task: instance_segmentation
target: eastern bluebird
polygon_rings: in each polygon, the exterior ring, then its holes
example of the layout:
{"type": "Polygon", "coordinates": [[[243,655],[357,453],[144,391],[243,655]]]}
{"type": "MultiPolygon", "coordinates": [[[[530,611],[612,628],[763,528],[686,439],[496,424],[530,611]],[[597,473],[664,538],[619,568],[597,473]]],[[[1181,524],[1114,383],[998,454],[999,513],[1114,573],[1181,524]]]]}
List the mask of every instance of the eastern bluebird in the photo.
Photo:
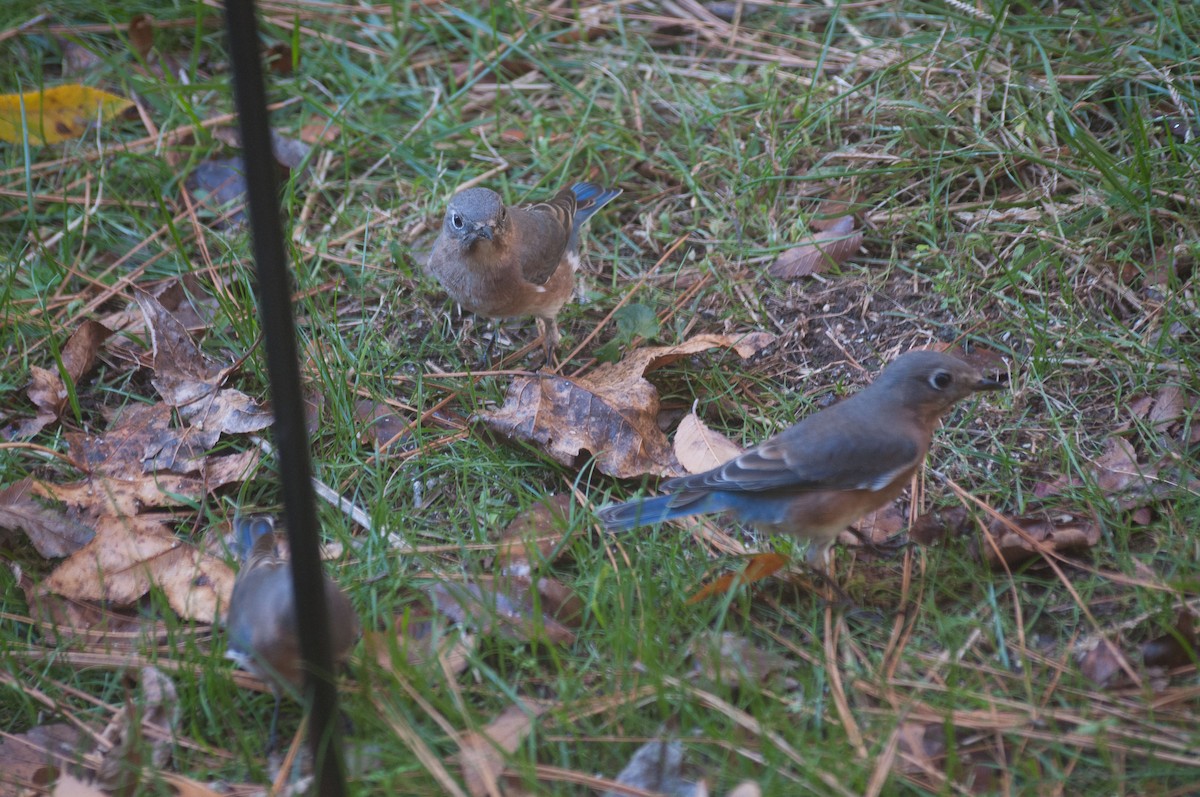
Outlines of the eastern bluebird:
{"type": "MultiPolygon", "coordinates": [[[[272,721],[269,748],[273,745],[282,688],[302,686],[303,675],[290,565],[277,554],[272,520],[264,517],[238,517],[233,520],[235,548],[243,562],[235,580],[226,621],[228,640],[226,657],[271,684],[276,700],[272,721]]],[[[339,664],[345,661],[359,632],[358,618],[347,596],[327,575],[324,583],[329,615],[334,660],[339,664]]]]}
{"type": "Polygon", "coordinates": [[[726,511],[770,534],[783,533],[810,540],[808,563],[815,569],[824,570],[828,549],[842,530],[863,516],[895,499],[924,459],[940,416],[959,400],[977,391],[1000,389],[1002,383],[984,377],[976,368],[948,354],[921,350],[906,353],[887,366],[871,385],[849,398],[805,418],[801,422],[710,471],[665,481],[661,486],[667,495],[604,507],[597,514],[609,530],[620,530],[682,517],[726,511]]]}
{"type": "Polygon", "coordinates": [[[574,290],[574,273],[579,263],[579,228],[590,216],[621,193],[621,189],[606,189],[593,183],[581,182],[561,191],[547,202],[523,206],[505,206],[496,191],[477,187],[464,190],[451,198],[440,234],[433,247],[428,268],[453,299],[469,311],[493,319],[532,315],[536,317],[549,363],[559,338],[556,317],[574,290]]]}

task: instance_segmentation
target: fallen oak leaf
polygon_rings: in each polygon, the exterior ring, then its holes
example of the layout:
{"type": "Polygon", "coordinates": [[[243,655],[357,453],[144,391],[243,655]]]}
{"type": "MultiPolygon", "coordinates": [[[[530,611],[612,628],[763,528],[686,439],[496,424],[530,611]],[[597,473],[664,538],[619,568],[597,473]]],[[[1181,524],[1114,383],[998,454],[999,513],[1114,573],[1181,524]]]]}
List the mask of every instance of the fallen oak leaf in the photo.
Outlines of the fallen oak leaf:
{"type": "Polygon", "coordinates": [[[91,602],[71,599],[42,590],[25,572],[18,576],[18,585],[25,596],[31,618],[43,641],[52,645],[70,641],[97,648],[134,651],[144,645],[148,639],[162,639],[168,631],[164,622],[139,613],[119,613],[91,602]]]}
{"type": "Polygon", "coordinates": [[[854,216],[844,216],[829,224],[827,228],[817,232],[797,245],[782,252],[767,272],[772,276],[790,280],[824,272],[849,260],[862,247],[863,233],[854,229],[854,216]]]}
{"type": "Polygon", "coordinates": [[[459,752],[451,758],[461,767],[468,794],[472,797],[483,797],[503,793],[497,784],[504,769],[504,757],[514,752],[532,730],[534,721],[549,707],[541,703],[532,701],[519,701],[514,705],[508,706],[483,729],[466,731],[459,738],[459,752]]]}
{"type": "Polygon", "coordinates": [[[680,476],[683,472],[664,434],[657,426],[659,399],[657,388],[644,377],[648,373],[685,357],[716,348],[730,348],[744,359],[752,356],[775,339],[765,332],[745,335],[699,335],[675,346],[639,348],[617,363],[604,363],[584,377],[545,375],[516,378],[510,386],[503,405],[497,410],[478,413],[474,419],[505,438],[535,445],[560,464],[575,466],[588,455],[594,455],[599,472],[618,478],[633,478],[645,475],[680,476]]]}
{"type": "Polygon", "coordinates": [[[86,518],[97,519],[106,516],[133,516],[150,507],[168,507],[197,502],[204,496],[225,485],[246,480],[259,463],[261,455],[256,448],[240,453],[206,458],[200,469],[200,475],[196,477],[160,471],[147,474],[137,473],[122,477],[97,474],[82,480],[66,484],[39,481],[33,485],[37,495],[63,502],[86,518]]]}
{"type": "Polygon", "coordinates": [[[105,516],[96,523],[96,537],[86,546],[61,563],[41,585],[41,589],[73,599],[105,601],[124,606],[138,601],[153,587],[161,588],[173,610],[182,617],[213,624],[220,619],[218,611],[227,608],[235,574],[224,561],[201,551],[181,539],[167,526],[152,516],[121,517],[105,516]]]}
{"type": "Polygon", "coordinates": [[[547,599],[548,590],[545,584],[549,579],[539,579],[536,588],[537,598],[531,579],[517,576],[490,577],[486,576],[464,582],[445,582],[434,585],[427,591],[436,609],[444,615],[485,635],[496,633],[506,637],[523,641],[545,640],[555,644],[569,645],[575,641],[575,633],[552,614],[556,609],[562,612],[566,621],[576,620],[576,604],[582,611],[582,606],[561,597],[547,599]]]}
{"type": "Polygon", "coordinates": [[[681,420],[676,430],[673,447],[676,458],[689,474],[701,473],[713,469],[743,453],[744,449],[723,435],[710,429],[699,417],[694,409],[681,420]]]}
{"type": "Polygon", "coordinates": [[[33,486],[32,480],[28,477],[0,491],[0,528],[23,531],[39,554],[47,558],[62,558],[74,553],[88,543],[94,536],[94,531],[61,512],[41,506],[30,497],[33,486]]]}
{"type": "Polygon", "coordinates": [[[785,674],[796,667],[797,662],[777,653],[762,649],[751,640],[735,633],[708,631],[700,634],[689,646],[688,650],[694,662],[694,673],[711,682],[734,688],[746,683],[762,686],[773,676],[785,674]]]}
{"type": "Polygon", "coordinates": [[[223,433],[243,433],[259,431],[273,423],[272,415],[239,390],[220,388],[229,371],[202,353],[183,324],[152,296],[140,291],[135,295],[144,315],[151,338],[155,374],[151,381],[166,402],[179,410],[181,416],[188,421],[199,445],[210,449],[223,433]]]}

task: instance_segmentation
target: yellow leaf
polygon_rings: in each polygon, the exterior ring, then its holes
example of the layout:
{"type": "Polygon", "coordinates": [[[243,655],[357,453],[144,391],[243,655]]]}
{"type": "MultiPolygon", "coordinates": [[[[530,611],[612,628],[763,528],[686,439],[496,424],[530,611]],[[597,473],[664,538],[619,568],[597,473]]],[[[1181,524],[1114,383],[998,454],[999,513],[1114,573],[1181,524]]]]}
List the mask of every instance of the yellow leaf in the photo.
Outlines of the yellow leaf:
{"type": "Polygon", "coordinates": [[[0,142],[21,143],[27,132],[30,143],[36,145],[60,142],[82,136],[96,120],[113,118],[134,105],[131,100],[97,89],[74,84],[69,84],[23,94],[0,94],[0,142]]]}

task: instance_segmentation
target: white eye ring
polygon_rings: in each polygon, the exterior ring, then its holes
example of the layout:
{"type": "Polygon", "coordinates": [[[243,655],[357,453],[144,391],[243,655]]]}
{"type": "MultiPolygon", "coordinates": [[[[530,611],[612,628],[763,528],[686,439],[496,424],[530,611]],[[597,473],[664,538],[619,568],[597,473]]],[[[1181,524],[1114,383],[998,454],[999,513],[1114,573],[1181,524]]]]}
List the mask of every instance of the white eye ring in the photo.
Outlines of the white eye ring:
{"type": "Polygon", "coordinates": [[[450,220],[453,227],[460,230],[464,228],[465,224],[462,216],[456,212],[451,214],[450,220]]]}
{"type": "Polygon", "coordinates": [[[949,387],[953,380],[952,374],[946,371],[939,370],[930,377],[929,384],[936,390],[944,390],[949,387]]]}

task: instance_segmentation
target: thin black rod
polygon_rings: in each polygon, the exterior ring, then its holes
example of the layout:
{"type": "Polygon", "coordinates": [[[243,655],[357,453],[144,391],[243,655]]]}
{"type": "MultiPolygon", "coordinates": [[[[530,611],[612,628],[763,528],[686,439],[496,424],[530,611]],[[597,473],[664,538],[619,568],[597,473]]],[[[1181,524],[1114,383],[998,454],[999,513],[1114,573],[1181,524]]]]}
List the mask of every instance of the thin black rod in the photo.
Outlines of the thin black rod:
{"type": "Polygon", "coordinates": [[[240,125],[250,224],[258,277],[258,292],[275,420],[275,438],[290,551],[301,654],[305,661],[307,702],[310,713],[309,741],[321,797],[341,797],[346,793],[331,649],[331,640],[325,590],[310,586],[323,584],[311,467],[303,407],[287,263],[267,109],[256,17],[253,0],[227,0],[225,7],[236,102],[240,125]]]}

